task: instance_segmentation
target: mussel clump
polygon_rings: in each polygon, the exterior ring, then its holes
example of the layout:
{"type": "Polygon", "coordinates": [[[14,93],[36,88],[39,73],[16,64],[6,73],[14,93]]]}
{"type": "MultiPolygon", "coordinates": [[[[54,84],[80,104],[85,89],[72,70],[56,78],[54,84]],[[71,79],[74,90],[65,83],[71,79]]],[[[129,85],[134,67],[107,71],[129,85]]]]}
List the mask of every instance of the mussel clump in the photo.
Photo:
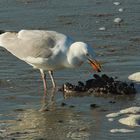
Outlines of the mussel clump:
{"type": "Polygon", "coordinates": [[[112,95],[112,94],[119,95],[128,95],[135,94],[136,92],[136,90],[133,83],[129,83],[120,81],[115,78],[107,76],[108,75],[104,74],[100,76],[96,74],[94,74],[93,77],[93,79],[90,79],[88,80],[84,83],[80,81],[79,81],[77,85],[74,85],[70,83],[65,83],[63,86],[63,92],[67,93],[78,92],[78,93],[81,92],[85,92],[99,94],[103,95],[101,94],[112,95]]]}

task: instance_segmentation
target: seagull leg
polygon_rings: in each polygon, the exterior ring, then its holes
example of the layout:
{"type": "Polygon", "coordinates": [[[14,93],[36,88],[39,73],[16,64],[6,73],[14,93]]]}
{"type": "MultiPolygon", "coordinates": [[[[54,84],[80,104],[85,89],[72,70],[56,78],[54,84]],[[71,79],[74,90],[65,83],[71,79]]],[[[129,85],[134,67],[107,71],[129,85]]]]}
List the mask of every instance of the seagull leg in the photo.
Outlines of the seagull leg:
{"type": "Polygon", "coordinates": [[[53,88],[56,88],[56,84],[53,76],[53,71],[48,71],[53,85],[53,88]]]}
{"type": "Polygon", "coordinates": [[[47,88],[46,75],[42,69],[40,69],[41,76],[43,81],[44,91],[44,96],[46,96],[47,92],[47,88]]]}

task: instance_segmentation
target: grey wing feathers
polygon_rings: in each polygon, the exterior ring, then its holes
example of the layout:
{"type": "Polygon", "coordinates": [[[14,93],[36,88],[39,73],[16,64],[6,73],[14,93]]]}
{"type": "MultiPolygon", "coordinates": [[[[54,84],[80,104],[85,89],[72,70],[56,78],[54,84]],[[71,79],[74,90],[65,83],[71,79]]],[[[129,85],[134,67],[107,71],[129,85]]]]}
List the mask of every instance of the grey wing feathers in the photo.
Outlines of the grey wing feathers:
{"type": "Polygon", "coordinates": [[[1,35],[0,36],[0,45],[7,49],[9,51],[16,56],[21,59],[24,58],[29,57],[27,56],[34,57],[44,57],[46,58],[51,56],[52,54],[51,48],[55,47],[57,42],[56,38],[55,37],[55,31],[54,33],[52,32],[36,30],[22,30],[17,33],[15,32],[7,32],[1,35]]]}

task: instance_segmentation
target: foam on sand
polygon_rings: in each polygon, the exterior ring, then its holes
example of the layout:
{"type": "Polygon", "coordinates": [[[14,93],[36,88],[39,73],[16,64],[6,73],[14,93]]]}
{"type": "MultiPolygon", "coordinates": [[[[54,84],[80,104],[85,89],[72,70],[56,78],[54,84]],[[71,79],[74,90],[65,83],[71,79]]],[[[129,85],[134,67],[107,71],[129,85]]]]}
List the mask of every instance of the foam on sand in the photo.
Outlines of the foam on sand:
{"type": "Polygon", "coordinates": [[[133,106],[135,107],[132,107],[121,110],[120,111],[121,114],[129,114],[129,113],[133,114],[140,113],[140,107],[133,106]]]}
{"type": "Polygon", "coordinates": [[[111,117],[112,118],[120,116],[122,114],[119,112],[115,112],[117,113],[111,113],[106,115],[106,117],[110,118],[111,117]]]}
{"type": "Polygon", "coordinates": [[[114,118],[109,118],[108,121],[112,122],[113,120],[114,122],[114,118]]]}
{"type": "Polygon", "coordinates": [[[119,119],[119,122],[125,125],[131,126],[135,127],[133,126],[140,126],[140,115],[131,115],[125,118],[119,119]]]}
{"type": "MultiPolygon", "coordinates": [[[[133,127],[140,126],[140,113],[139,115],[140,111],[140,107],[134,106],[135,107],[131,107],[124,109],[123,109],[117,112],[108,114],[105,116],[108,117],[108,121],[114,121],[114,118],[119,116],[123,117],[122,118],[118,120],[118,122],[124,125],[130,126],[133,127]],[[125,116],[125,117],[122,116],[126,115],[125,116]]],[[[122,129],[118,129],[114,128],[116,129],[111,129],[110,132],[113,133],[119,133],[117,132],[125,133],[134,132],[134,130],[126,129],[120,128],[122,129]]]]}
{"type": "Polygon", "coordinates": [[[128,76],[128,79],[131,80],[135,81],[140,82],[140,72],[135,72],[137,73],[134,73],[128,76]]]}
{"type": "Polygon", "coordinates": [[[111,129],[110,132],[112,133],[116,133],[120,132],[123,133],[127,133],[134,132],[134,130],[128,129],[111,129]]]}
{"type": "Polygon", "coordinates": [[[107,114],[106,117],[117,117],[124,114],[133,114],[140,113],[140,107],[138,107],[134,106],[134,107],[127,108],[114,113],[107,114]]]}

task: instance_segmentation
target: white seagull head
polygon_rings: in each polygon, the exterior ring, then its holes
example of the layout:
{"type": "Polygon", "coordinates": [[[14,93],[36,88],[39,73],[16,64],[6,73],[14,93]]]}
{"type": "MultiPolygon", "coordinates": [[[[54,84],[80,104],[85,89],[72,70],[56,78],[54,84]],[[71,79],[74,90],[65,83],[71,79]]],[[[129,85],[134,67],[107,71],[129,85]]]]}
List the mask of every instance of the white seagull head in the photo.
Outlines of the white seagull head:
{"type": "Polygon", "coordinates": [[[73,67],[77,67],[81,65],[86,61],[93,67],[93,69],[97,71],[98,72],[102,71],[101,70],[101,67],[99,63],[99,61],[98,63],[95,59],[95,54],[93,48],[91,47],[87,44],[83,42],[76,42],[72,44],[69,49],[67,57],[69,64],[73,67]]]}

